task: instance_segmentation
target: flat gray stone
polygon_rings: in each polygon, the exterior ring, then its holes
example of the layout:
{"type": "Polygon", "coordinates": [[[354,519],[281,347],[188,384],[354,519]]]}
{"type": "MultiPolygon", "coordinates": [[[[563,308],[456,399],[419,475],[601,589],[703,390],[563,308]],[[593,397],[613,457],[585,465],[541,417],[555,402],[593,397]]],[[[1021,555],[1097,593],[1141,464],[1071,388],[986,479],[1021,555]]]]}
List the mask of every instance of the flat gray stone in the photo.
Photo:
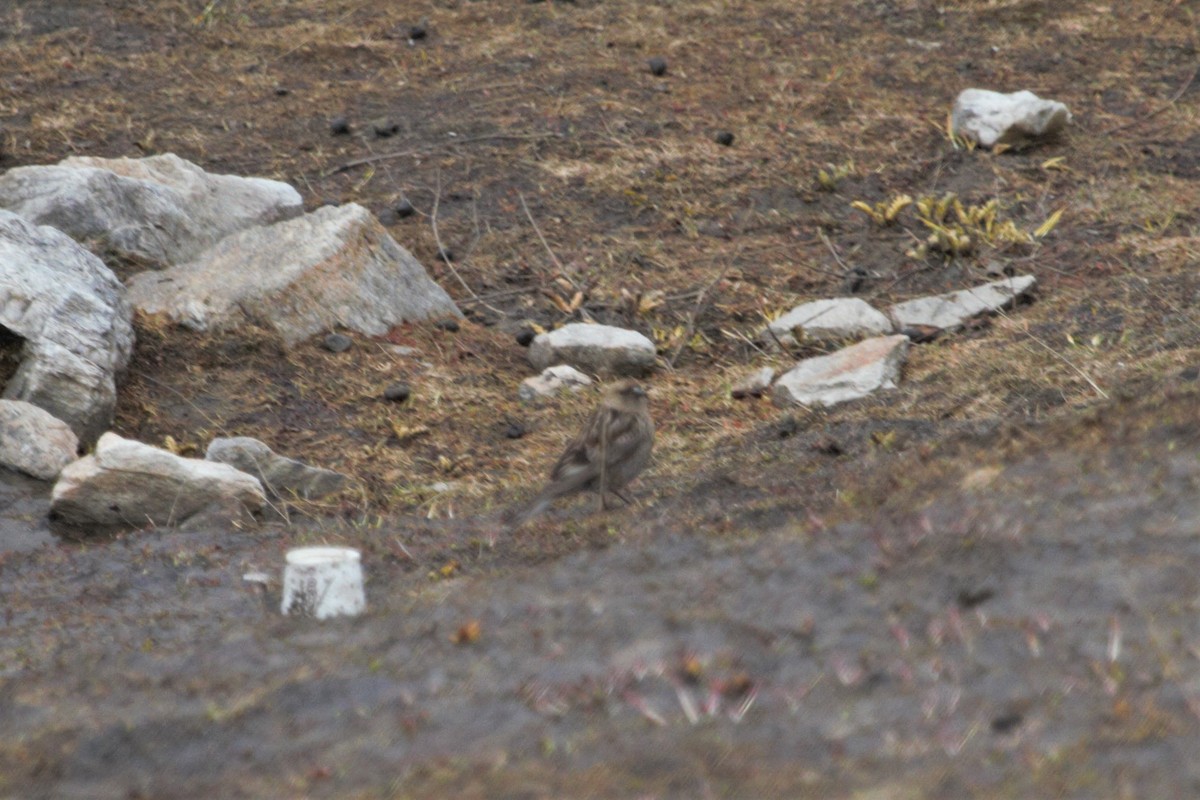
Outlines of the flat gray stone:
{"type": "Polygon", "coordinates": [[[769,343],[778,340],[780,344],[789,345],[798,343],[794,332],[801,329],[804,338],[820,340],[854,339],[891,333],[893,329],[891,321],[883,314],[860,298],[843,297],[817,300],[797,306],[768,325],[768,331],[760,338],[769,343]]]}
{"type": "Polygon", "coordinates": [[[868,396],[878,391],[895,388],[910,344],[907,336],[894,335],[868,339],[828,355],[806,359],[776,380],[773,391],[773,401],[782,408],[791,405],[831,405],[868,396]]]}
{"type": "Polygon", "coordinates": [[[227,464],[243,472],[258,478],[269,495],[284,498],[295,496],[307,499],[316,499],[340,491],[350,482],[347,476],[330,470],[306,465],[299,461],[276,454],[265,443],[250,437],[229,437],[213,439],[206,451],[205,460],[227,464]]]}
{"type": "Polygon", "coordinates": [[[1009,306],[1019,297],[1029,292],[1036,284],[1036,277],[1024,274],[967,289],[940,295],[918,298],[891,306],[888,311],[898,330],[907,327],[929,327],[952,331],[960,328],[969,320],[983,314],[994,313],[1009,306]]]}
{"type": "Polygon", "coordinates": [[[652,341],[638,332],[613,326],[573,323],[550,332],[538,335],[528,347],[528,359],[535,368],[542,370],[556,364],[568,364],[593,373],[640,376],[653,370],[656,362],[656,349],[652,341]]]}

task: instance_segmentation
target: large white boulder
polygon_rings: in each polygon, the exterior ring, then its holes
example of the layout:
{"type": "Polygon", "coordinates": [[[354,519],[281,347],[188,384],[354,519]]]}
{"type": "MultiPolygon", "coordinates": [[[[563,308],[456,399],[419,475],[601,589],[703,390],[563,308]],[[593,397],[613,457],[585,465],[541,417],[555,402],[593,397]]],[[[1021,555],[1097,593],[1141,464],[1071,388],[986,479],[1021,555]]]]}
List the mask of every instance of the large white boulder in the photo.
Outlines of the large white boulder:
{"type": "Polygon", "coordinates": [[[909,345],[909,339],[902,334],[868,339],[829,355],[805,359],[775,381],[772,398],[779,407],[800,404],[830,406],[835,404],[868,396],[878,391],[896,387],[909,345]]]}
{"type": "Polygon", "coordinates": [[[252,320],[273,327],[289,345],[338,326],[369,335],[380,335],[401,322],[462,315],[451,299],[407,250],[397,244],[370,212],[355,203],[338,207],[326,206],[298,218],[233,234],[203,253],[197,260],[158,272],[142,272],[129,280],[130,300],[143,312],[163,315],[192,330],[227,329],[252,320]]]}
{"type": "Polygon", "coordinates": [[[65,466],[76,459],[78,451],[78,439],[68,425],[44,410],[24,401],[0,400],[0,466],[22,472],[42,480],[53,480],[65,466]]]}
{"type": "Polygon", "coordinates": [[[608,325],[572,323],[547,333],[539,334],[529,346],[527,357],[535,368],[542,370],[557,364],[568,364],[591,372],[624,375],[640,375],[653,371],[655,364],[656,350],[652,341],[642,334],[635,331],[608,325]]]}
{"type": "Polygon", "coordinates": [[[259,480],[226,464],[180,457],[164,450],[110,433],[100,436],[94,453],[65,466],[52,490],[50,513],[53,525],[61,531],[78,536],[151,526],[172,526],[255,522],[262,515],[266,500],[259,480]]]}
{"type": "Polygon", "coordinates": [[[52,225],[79,241],[93,244],[136,262],[158,267],[185,262],[226,236],[240,230],[298,216],[303,210],[302,199],[292,186],[274,180],[212,174],[172,153],[139,159],[86,157],[70,157],[55,165],[12,168],[0,177],[0,208],[11,210],[38,224],[52,225]]]}
{"type": "Polygon", "coordinates": [[[0,210],[0,325],[24,340],[19,367],[3,391],[4,398],[29,401],[69,424],[86,446],[111,425],[116,399],[116,379],[128,363],[135,339],[125,289],[103,262],[62,232],[48,226],[38,226],[11,212],[0,210]]]}
{"type": "Polygon", "coordinates": [[[1036,285],[1036,279],[1032,274],[1007,278],[990,283],[946,294],[917,298],[891,306],[888,311],[899,330],[908,327],[928,327],[950,330],[961,328],[968,320],[984,314],[994,313],[1009,306],[1018,298],[1028,293],[1036,285]]]}
{"type": "Polygon", "coordinates": [[[999,144],[1015,145],[1056,133],[1070,123],[1072,117],[1067,107],[1061,102],[1045,100],[1028,91],[1020,91],[1008,94],[979,89],[966,89],[958,95],[951,116],[951,129],[954,134],[974,141],[987,148],[999,144]]]}

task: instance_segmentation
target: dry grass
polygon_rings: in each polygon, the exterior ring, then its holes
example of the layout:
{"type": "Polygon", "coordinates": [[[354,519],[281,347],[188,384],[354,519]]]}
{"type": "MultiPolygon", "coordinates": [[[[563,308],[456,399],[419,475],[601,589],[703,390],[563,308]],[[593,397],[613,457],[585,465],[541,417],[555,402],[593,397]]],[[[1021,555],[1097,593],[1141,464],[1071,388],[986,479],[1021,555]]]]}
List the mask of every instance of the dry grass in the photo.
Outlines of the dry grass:
{"type": "MultiPolygon", "coordinates": [[[[321,510],[365,518],[398,513],[460,517],[504,508],[535,485],[594,398],[586,394],[536,408],[516,403],[515,385],[530,372],[511,336],[526,319],[550,327],[582,316],[637,328],[656,338],[671,365],[653,381],[660,437],[656,470],[641,483],[646,497],[682,494],[724,464],[741,464],[748,480],[768,480],[778,464],[755,455],[782,413],[763,402],[730,401],[730,383],[757,366],[791,364],[748,344],[766,318],[804,300],[840,294],[846,268],[866,270],[865,297],[878,305],[985,281],[989,263],[1039,276],[1039,299],[975,330],[913,350],[903,387],[882,399],[823,411],[792,410],[804,431],[918,421],[929,425],[913,444],[935,440],[948,423],[1041,420],[1102,402],[1125,385],[1152,387],[1196,362],[1200,340],[1195,305],[1200,162],[1196,155],[1195,19],[1184,3],[1160,2],[1108,9],[1023,3],[903,4],[885,13],[873,3],[448,3],[415,8],[350,0],[331,3],[146,1],[57,11],[7,10],[0,52],[14,66],[0,100],[4,166],[52,162],[70,154],[127,155],[173,151],[212,170],[279,178],[297,185],[311,208],[326,200],[360,202],[380,214],[403,195],[419,212],[391,227],[472,317],[457,335],[416,326],[335,356],[308,345],[286,353],[254,331],[203,339],[142,323],[138,356],[122,396],[118,429],[154,443],[169,437],[196,451],[217,433],[256,435],[283,452],[358,476],[358,489],[321,510]],[[977,205],[995,197],[1013,223],[1026,232],[1064,208],[1057,228],[1038,245],[983,247],[954,259],[904,257],[928,232],[909,210],[883,229],[849,206],[951,191],[977,205]],[[1077,122],[1067,137],[1026,152],[957,151],[942,127],[954,95],[967,86],[1032,90],[1070,105],[1077,122]],[[385,386],[398,379],[414,386],[414,398],[399,408],[379,399],[385,386]],[[400,123],[397,137],[374,138],[370,121],[387,115],[400,123]],[[854,163],[830,192],[817,179],[821,168],[854,163]],[[668,75],[652,77],[644,63],[653,54],[669,59],[668,75]],[[438,238],[459,255],[452,271],[436,258],[438,238]],[[332,137],[327,122],[345,114],[355,134],[332,137]],[[431,37],[409,44],[407,30],[427,17],[431,37]],[[579,288],[584,302],[569,315],[559,308],[579,288]],[[529,428],[523,440],[503,437],[510,421],[529,428]],[[637,299],[658,292],[662,303],[639,311],[637,299]],[[736,134],[732,148],[713,141],[719,129],[736,134]],[[396,356],[388,344],[414,345],[416,356],[396,356]]],[[[821,469],[799,452],[797,470],[821,469]]]]}

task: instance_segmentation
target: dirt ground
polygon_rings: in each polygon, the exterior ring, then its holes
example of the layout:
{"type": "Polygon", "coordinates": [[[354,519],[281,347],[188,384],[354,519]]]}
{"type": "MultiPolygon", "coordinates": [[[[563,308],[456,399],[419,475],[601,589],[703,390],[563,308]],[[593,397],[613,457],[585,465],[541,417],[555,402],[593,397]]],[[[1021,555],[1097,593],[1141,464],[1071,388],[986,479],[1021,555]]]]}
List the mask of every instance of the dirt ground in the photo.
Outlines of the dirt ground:
{"type": "Polygon", "coordinates": [[[1195,423],[1200,359],[1196,12],[1185,2],[545,2],[368,3],[361,0],[137,0],[83,3],[0,2],[0,168],[54,162],[69,155],[138,156],[171,151],[212,171],[285,179],[315,206],[356,201],[374,211],[468,314],[458,330],[411,324],[333,355],[310,343],[288,350],[259,329],[199,336],[144,318],[114,427],[121,434],[196,456],[215,435],[256,435],[278,451],[353,475],[354,489],[256,530],[139,531],[82,543],[57,541],[45,526],[48,486],[0,474],[0,797],[834,797],[879,798],[1173,797],[1200,794],[1200,585],[1200,436],[1195,423]],[[596,396],[587,393],[535,407],[516,402],[516,385],[531,372],[516,334],[583,318],[635,327],[660,344],[652,407],[660,430],[653,468],[633,486],[639,505],[604,514],[582,499],[508,534],[501,517],[530,495],[596,396]],[[830,409],[777,409],[765,400],[732,400],[729,386],[758,366],[784,367],[830,346],[804,342],[782,354],[756,340],[766,320],[804,300],[853,293],[879,306],[1007,273],[1037,275],[1036,300],[912,350],[898,390],[830,409]],[[279,572],[287,548],[320,541],[362,548],[370,613],[325,624],[279,616],[277,582],[262,596],[241,575],[279,572]],[[961,147],[945,130],[954,95],[964,88],[1029,89],[1069,105],[1075,124],[1057,140],[1000,154],[961,147]],[[931,232],[913,203],[886,225],[851,207],[952,194],[969,210],[993,201],[1011,237],[973,229],[970,252],[915,252],[931,232]],[[402,406],[381,399],[395,381],[414,390],[402,406]]]}

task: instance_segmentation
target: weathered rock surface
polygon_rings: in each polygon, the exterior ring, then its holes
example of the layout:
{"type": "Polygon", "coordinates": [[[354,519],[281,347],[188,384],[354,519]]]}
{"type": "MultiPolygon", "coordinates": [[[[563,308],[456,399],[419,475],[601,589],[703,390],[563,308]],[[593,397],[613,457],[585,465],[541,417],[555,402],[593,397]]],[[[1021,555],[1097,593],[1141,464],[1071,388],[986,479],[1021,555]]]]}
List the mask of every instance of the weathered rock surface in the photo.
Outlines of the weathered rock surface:
{"type": "Polygon", "coordinates": [[[891,306],[888,312],[898,328],[939,328],[945,330],[954,330],[963,326],[967,321],[982,314],[993,313],[1009,306],[1019,297],[1029,292],[1037,282],[1032,274],[1008,278],[967,289],[940,295],[918,298],[891,306]]]}
{"type": "Polygon", "coordinates": [[[535,368],[541,370],[556,364],[569,364],[596,373],[639,376],[654,370],[656,350],[652,341],[638,332],[613,326],[573,323],[535,337],[528,350],[528,359],[535,368]]]}
{"type": "Polygon", "coordinates": [[[65,466],[76,459],[78,451],[78,439],[68,425],[39,407],[23,401],[11,400],[0,400],[0,466],[19,471],[42,480],[53,480],[65,466]]]}
{"type": "Polygon", "coordinates": [[[215,438],[207,448],[205,458],[209,461],[227,464],[260,480],[267,493],[275,497],[286,497],[296,496],[306,499],[316,499],[341,490],[349,483],[349,477],[331,470],[306,465],[299,461],[276,454],[265,443],[250,437],[215,438]]]}
{"type": "Polygon", "coordinates": [[[17,167],[0,176],[0,208],[11,210],[34,222],[58,228],[77,240],[95,243],[126,258],[160,268],[190,260],[226,236],[237,231],[298,216],[303,209],[301,196],[289,184],[265,179],[211,174],[172,153],[139,159],[84,157],[70,157],[56,165],[17,167]]]}
{"type": "Polygon", "coordinates": [[[775,377],[775,370],[770,367],[764,367],[747,376],[732,387],[731,396],[736,399],[741,399],[747,397],[759,397],[766,393],[775,377]]]}
{"type": "Polygon", "coordinates": [[[24,339],[20,365],[2,393],[5,398],[31,402],[68,424],[86,446],[110,426],[116,399],[116,379],[128,363],[135,339],[124,286],[99,259],[56,228],[36,225],[11,212],[0,210],[0,326],[24,339]]]}
{"type": "Polygon", "coordinates": [[[776,340],[785,345],[791,345],[797,342],[795,331],[801,329],[804,337],[821,340],[859,338],[892,333],[893,325],[885,315],[861,299],[845,297],[818,300],[799,305],[770,323],[761,338],[770,343],[776,340]]]}
{"type": "Polygon", "coordinates": [[[773,399],[778,406],[799,404],[828,406],[864,397],[877,391],[896,387],[909,345],[909,339],[902,334],[868,339],[829,355],[806,359],[780,377],[774,384],[773,399]]]}
{"type": "Polygon", "coordinates": [[[986,148],[999,144],[1017,145],[1037,138],[1051,135],[1063,129],[1073,119],[1068,108],[1060,102],[1045,100],[1028,91],[1020,91],[1009,94],[979,89],[966,89],[958,95],[952,112],[951,125],[953,134],[973,140],[986,148]]]}
{"type": "Polygon", "coordinates": [[[225,329],[251,320],[275,329],[289,345],[338,326],[369,335],[380,335],[401,322],[462,315],[444,290],[430,279],[423,266],[392,238],[368,210],[354,203],[338,207],[326,206],[300,218],[246,230],[223,239],[195,261],[158,272],[143,272],[129,280],[131,301],[145,313],[162,314],[192,330],[225,329]]]}
{"type": "Polygon", "coordinates": [[[257,479],[228,465],[197,459],[182,458],[166,451],[106,432],[97,442],[95,452],[66,466],[52,490],[50,512],[52,523],[58,531],[79,536],[147,526],[174,526],[255,522],[262,514],[266,501],[261,484],[257,479]]]}
{"type": "Polygon", "coordinates": [[[573,367],[564,364],[546,368],[538,375],[524,379],[518,389],[518,397],[524,401],[530,401],[542,398],[550,398],[564,390],[577,391],[581,388],[593,383],[591,378],[573,367]]]}

